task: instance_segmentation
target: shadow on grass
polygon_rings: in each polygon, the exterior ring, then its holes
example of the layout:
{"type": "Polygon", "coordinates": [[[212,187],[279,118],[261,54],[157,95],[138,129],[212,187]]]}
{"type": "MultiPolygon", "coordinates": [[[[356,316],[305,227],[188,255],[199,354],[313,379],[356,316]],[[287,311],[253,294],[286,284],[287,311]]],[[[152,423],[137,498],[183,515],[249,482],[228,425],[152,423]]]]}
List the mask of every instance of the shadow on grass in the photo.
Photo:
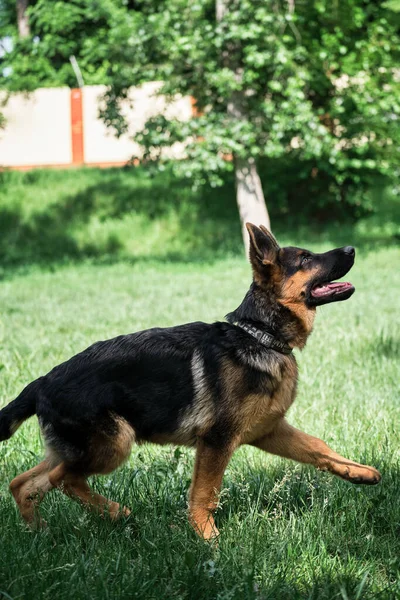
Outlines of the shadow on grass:
{"type": "MultiPolygon", "coordinates": [[[[241,547],[240,564],[235,563],[235,578],[240,580],[240,586],[232,597],[330,600],[334,598],[372,598],[373,579],[367,575],[350,575],[346,565],[353,563],[363,564],[367,574],[371,563],[382,565],[391,570],[387,546],[393,559],[398,549],[395,515],[396,483],[399,473],[398,468],[382,465],[385,484],[372,488],[352,485],[306,467],[299,468],[287,467],[283,464],[265,468],[244,468],[243,478],[244,484],[228,479],[226,493],[222,495],[222,507],[217,514],[217,523],[221,530],[221,555],[211,553],[211,568],[216,571],[207,582],[207,567],[209,561],[203,563],[204,577],[195,597],[214,597],[226,584],[226,577],[232,582],[232,575],[229,571],[235,552],[232,548],[236,535],[249,535],[246,543],[239,537],[237,544],[241,547]],[[311,582],[305,584],[301,556],[311,552],[310,562],[320,546],[326,556],[320,563],[326,565],[325,573],[316,572],[311,582]],[[262,525],[265,520],[275,524],[285,537],[277,538],[274,524],[267,528],[262,525]],[[265,560],[272,575],[266,577],[262,570],[265,560]],[[372,532],[373,542],[366,544],[365,535],[372,532]],[[272,543],[275,550],[266,552],[265,546],[272,543]],[[294,533],[288,526],[289,522],[296,523],[294,533]],[[303,549],[297,545],[304,535],[303,549]],[[319,524],[311,525],[316,514],[319,524]],[[272,540],[268,538],[268,530],[273,536],[272,540]],[[311,538],[317,530],[316,539],[311,538]],[[255,561],[249,570],[251,560],[255,561]],[[238,526],[237,520],[244,522],[238,526]]],[[[137,512],[131,523],[137,543],[142,535],[155,547],[160,545],[164,536],[169,535],[170,523],[174,523],[175,548],[184,547],[185,561],[190,565],[198,565],[200,551],[205,561],[205,545],[196,539],[186,522],[186,495],[189,484],[189,465],[184,454],[184,474],[179,474],[176,468],[181,459],[166,461],[161,455],[143,469],[142,476],[131,477],[125,467],[125,481],[131,489],[118,486],[117,500],[129,503],[134,495],[137,512]]],[[[103,488],[100,477],[97,484],[101,493],[110,492],[113,498],[117,489],[103,488]]]]}
{"type": "Polygon", "coordinates": [[[367,351],[372,354],[381,355],[387,358],[392,359],[400,359],[400,339],[396,337],[382,333],[382,334],[378,336],[367,344],[367,351]]]}
{"type": "Polygon", "coordinates": [[[174,455],[165,450],[171,461],[163,454],[150,461],[146,456],[134,462],[143,467],[134,476],[127,465],[109,477],[94,479],[94,489],[117,501],[129,504],[135,512],[126,522],[112,523],[95,515],[86,516],[84,509],[58,492],[46,499],[49,529],[33,535],[19,525],[19,516],[9,510],[11,499],[0,498],[3,544],[8,551],[0,565],[0,579],[8,597],[41,597],[42,591],[58,584],[60,598],[84,597],[86,580],[90,582],[91,596],[101,599],[111,597],[128,598],[134,588],[136,598],[231,598],[285,600],[301,599],[324,600],[343,599],[396,598],[396,590],[387,588],[373,595],[377,587],[373,577],[377,574],[392,581],[388,551],[395,557],[399,539],[393,534],[396,523],[391,522],[395,515],[398,471],[382,473],[391,479],[388,484],[362,493],[346,493],[347,484],[331,485],[328,479],[309,469],[285,468],[283,463],[266,469],[249,467],[242,470],[247,491],[228,476],[228,495],[217,517],[221,530],[220,549],[199,541],[187,523],[186,510],[187,477],[193,464],[186,454],[174,455]],[[235,527],[236,516],[244,522],[253,505],[257,505],[254,520],[235,527]],[[308,519],[312,511],[324,521],[322,530],[308,519]],[[265,519],[275,520],[277,529],[262,527],[265,519]],[[365,541],[365,531],[373,532],[370,543],[365,541]],[[21,565],[18,575],[8,564],[21,565]],[[184,468],[183,478],[176,468],[180,463],[184,468]],[[291,517],[295,527],[287,527],[291,517]]]}
{"type": "MultiPolygon", "coordinates": [[[[156,177],[142,169],[87,170],[85,188],[74,194],[68,193],[68,177],[73,177],[73,172],[59,173],[60,182],[59,186],[55,173],[43,173],[44,182],[54,181],[54,190],[48,193],[56,199],[42,206],[26,209],[24,202],[7,204],[4,200],[0,206],[0,259],[3,267],[27,264],[40,264],[44,266],[64,261],[75,261],[91,258],[108,263],[123,260],[162,260],[191,262],[241,252],[240,228],[236,213],[235,200],[229,185],[218,190],[204,189],[194,194],[188,181],[177,180],[168,172],[156,177]],[[126,216],[133,216],[138,221],[130,234],[140,240],[134,255],[125,250],[128,233],[121,223],[126,216]],[[149,229],[158,222],[160,226],[160,244],[158,250],[149,251],[145,240],[149,229]],[[98,238],[84,234],[92,219],[97,219],[100,228],[110,224],[109,231],[98,238]],[[182,243],[176,241],[169,250],[166,228],[172,220],[182,243]]],[[[41,187],[40,173],[30,173],[22,185],[41,187]]]]}
{"type": "MultiPolygon", "coordinates": [[[[75,172],[33,172],[20,175],[18,193],[28,190],[30,194],[45,187],[53,200],[40,206],[27,207],[24,200],[17,202],[8,201],[7,186],[13,196],[13,177],[7,177],[0,207],[0,260],[3,268],[32,264],[49,266],[68,261],[75,262],[89,258],[104,263],[123,261],[154,260],[177,262],[211,261],[222,257],[242,254],[241,236],[232,177],[222,188],[214,189],[206,186],[194,193],[189,181],[175,178],[169,170],[155,175],[141,167],[135,169],[83,170],[75,175],[82,178],[83,184],[78,192],[70,193],[69,184],[75,172]],[[135,251],[129,249],[129,237],[136,238],[135,251]],[[88,234],[94,219],[98,225],[94,233],[88,234]],[[125,218],[133,218],[132,227],[123,224],[125,218]],[[176,234],[172,241],[169,230],[171,224],[176,234]],[[150,232],[153,236],[152,244],[146,243],[150,232]],[[159,243],[154,242],[154,235],[158,235],[159,243]]],[[[287,243],[304,246],[325,243],[335,246],[353,244],[361,253],[399,243],[396,235],[383,226],[388,221],[392,223],[400,220],[400,203],[391,198],[381,202],[379,213],[368,219],[364,228],[355,228],[353,223],[305,223],[299,206],[299,213],[290,218],[279,215],[279,208],[270,201],[270,210],[275,233],[287,243]]]]}
{"type": "Polygon", "coordinates": [[[229,499],[226,504],[222,503],[221,517],[224,521],[231,512],[246,515],[250,506],[256,507],[256,512],[272,520],[282,518],[287,519],[291,516],[301,517],[315,510],[325,514],[328,524],[331,519],[333,525],[338,514],[348,510],[354,514],[354,509],[362,507],[362,511],[355,516],[363,521],[378,527],[380,534],[393,534],[397,526],[396,520],[390,521],[388,516],[394,507],[392,503],[396,495],[396,483],[400,474],[400,465],[394,461],[383,460],[370,458],[369,462],[379,469],[382,475],[382,482],[375,486],[351,484],[329,473],[321,473],[314,468],[302,465],[295,467],[286,461],[274,466],[251,468],[246,472],[246,488],[234,482],[229,486],[229,499]]]}

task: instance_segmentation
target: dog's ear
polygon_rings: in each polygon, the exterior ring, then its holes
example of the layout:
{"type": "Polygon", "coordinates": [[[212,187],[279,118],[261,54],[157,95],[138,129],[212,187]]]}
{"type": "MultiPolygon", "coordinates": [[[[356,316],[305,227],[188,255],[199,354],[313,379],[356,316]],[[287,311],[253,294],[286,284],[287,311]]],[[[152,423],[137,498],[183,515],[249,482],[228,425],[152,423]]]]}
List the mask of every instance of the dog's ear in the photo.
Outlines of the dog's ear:
{"type": "Polygon", "coordinates": [[[275,264],[278,252],[280,248],[279,245],[273,235],[262,224],[259,228],[250,223],[246,223],[246,227],[249,233],[250,239],[250,262],[255,269],[259,269],[262,266],[266,267],[266,266],[275,264]]]}
{"type": "Polygon", "coordinates": [[[280,249],[280,247],[276,239],[273,235],[264,225],[260,225],[259,227],[264,234],[269,237],[269,238],[271,242],[275,247],[278,252],[280,249]]]}

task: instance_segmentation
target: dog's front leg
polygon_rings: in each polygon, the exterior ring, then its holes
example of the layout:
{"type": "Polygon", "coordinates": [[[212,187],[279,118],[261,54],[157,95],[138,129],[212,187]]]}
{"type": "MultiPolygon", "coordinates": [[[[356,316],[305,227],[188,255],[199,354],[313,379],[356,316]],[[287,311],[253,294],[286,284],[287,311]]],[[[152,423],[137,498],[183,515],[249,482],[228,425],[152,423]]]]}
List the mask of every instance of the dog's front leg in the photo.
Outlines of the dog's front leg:
{"type": "Polygon", "coordinates": [[[311,464],[321,470],[330,472],[344,479],[356,484],[376,484],[381,480],[381,475],[375,468],[357,463],[335,453],[321,440],[300,431],[289,424],[283,417],[271,433],[254,442],[253,445],[267,452],[304,463],[311,464]]]}
{"type": "Polygon", "coordinates": [[[232,455],[235,446],[232,445],[221,448],[214,447],[203,440],[199,439],[197,446],[195,465],[189,496],[189,516],[191,524],[199,535],[207,540],[218,537],[219,532],[215,525],[212,512],[216,509],[218,502],[218,497],[220,490],[225,469],[232,455]]]}

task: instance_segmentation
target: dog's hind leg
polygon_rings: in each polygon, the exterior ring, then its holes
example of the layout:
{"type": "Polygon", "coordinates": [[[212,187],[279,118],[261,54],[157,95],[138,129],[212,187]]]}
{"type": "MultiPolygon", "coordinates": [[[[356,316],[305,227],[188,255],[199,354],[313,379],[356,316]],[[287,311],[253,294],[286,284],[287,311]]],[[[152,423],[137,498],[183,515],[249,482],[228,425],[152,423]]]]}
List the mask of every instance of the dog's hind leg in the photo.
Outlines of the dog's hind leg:
{"type": "Polygon", "coordinates": [[[87,452],[83,455],[78,453],[74,456],[69,446],[69,455],[65,454],[65,447],[68,447],[62,439],[54,438],[50,440],[50,444],[56,444],[56,455],[64,458],[49,474],[49,481],[52,486],[59,489],[71,498],[79,501],[86,507],[97,512],[102,515],[108,514],[113,520],[131,514],[129,509],[92,491],[87,482],[87,476],[110,473],[120,466],[129,456],[135,437],[135,432],[128,422],[120,417],[110,417],[109,422],[102,422],[103,428],[98,427],[91,436],[87,452]]]}
{"type": "Polygon", "coordinates": [[[62,463],[49,473],[49,479],[52,486],[58,488],[64,493],[71,498],[79,501],[86,507],[103,515],[108,514],[113,521],[124,516],[129,516],[130,510],[125,507],[121,507],[119,503],[110,500],[99,494],[92,491],[87,482],[86,476],[75,473],[68,468],[64,463],[62,463]]]}
{"type": "Polygon", "coordinates": [[[282,419],[271,433],[260,439],[253,442],[252,445],[271,453],[303,463],[311,464],[323,471],[328,471],[344,479],[356,484],[378,484],[381,478],[380,473],[373,467],[360,464],[344,457],[331,450],[327,444],[318,438],[306,434],[288,424],[286,420],[282,419]]]}
{"type": "Polygon", "coordinates": [[[206,540],[215,538],[220,534],[216,527],[212,513],[216,509],[218,502],[218,497],[225,469],[232,455],[234,448],[217,449],[208,445],[201,439],[197,445],[197,449],[195,465],[189,497],[189,508],[190,522],[198,534],[206,540]]]}
{"type": "Polygon", "coordinates": [[[38,526],[44,526],[46,522],[42,520],[38,512],[38,507],[45,494],[53,487],[49,480],[50,463],[46,459],[26,472],[19,475],[10,482],[10,490],[18,506],[22,517],[27,523],[38,526]]]}

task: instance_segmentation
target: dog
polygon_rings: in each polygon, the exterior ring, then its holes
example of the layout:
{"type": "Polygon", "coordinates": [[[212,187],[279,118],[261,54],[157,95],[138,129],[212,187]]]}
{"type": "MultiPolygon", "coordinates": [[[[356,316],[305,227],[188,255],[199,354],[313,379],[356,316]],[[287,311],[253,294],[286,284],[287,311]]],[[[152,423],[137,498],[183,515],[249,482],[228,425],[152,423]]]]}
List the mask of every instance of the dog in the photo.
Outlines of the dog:
{"type": "Polygon", "coordinates": [[[349,246],[318,254],[296,247],[281,247],[267,228],[247,223],[250,240],[249,254],[253,275],[251,286],[240,306],[226,316],[226,321],[210,324],[196,322],[169,328],[154,328],[97,342],[28,385],[17,398],[0,412],[0,440],[7,440],[26,419],[36,413],[47,449],[46,458],[35,467],[13,479],[10,489],[24,520],[29,524],[44,525],[37,508],[46,493],[54,487],[113,520],[130,514],[129,509],[92,491],[87,482],[89,475],[110,473],[128,458],[133,444],[150,443],[184,445],[196,448],[195,464],[189,495],[189,520],[198,534],[207,541],[219,535],[213,517],[225,469],[234,451],[243,444],[249,444],[267,452],[314,466],[355,484],[377,484],[381,477],[377,470],[340,456],[319,439],[304,433],[288,424],[285,415],[295,398],[298,374],[293,348],[303,348],[312,329],[317,307],[349,298],[355,290],[349,282],[332,282],[344,276],[354,264],[355,250],[349,246]]]}

